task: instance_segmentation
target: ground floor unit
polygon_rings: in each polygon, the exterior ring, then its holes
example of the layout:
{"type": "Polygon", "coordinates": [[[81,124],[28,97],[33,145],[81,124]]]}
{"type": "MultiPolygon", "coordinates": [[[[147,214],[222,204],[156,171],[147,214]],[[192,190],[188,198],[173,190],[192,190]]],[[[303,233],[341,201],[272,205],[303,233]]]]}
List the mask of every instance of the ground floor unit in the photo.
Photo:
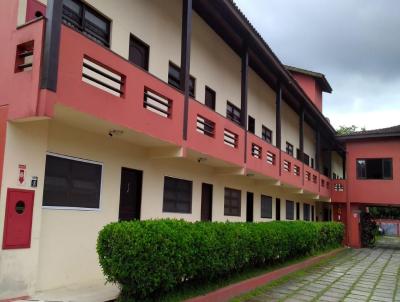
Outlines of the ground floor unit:
{"type": "Polygon", "coordinates": [[[316,201],[311,197],[273,182],[255,179],[248,175],[234,175],[227,167],[217,168],[201,161],[191,160],[181,156],[165,156],[151,148],[139,146],[133,140],[120,138],[117,132],[101,133],[77,126],[73,119],[42,119],[26,121],[3,123],[2,127],[5,137],[3,170],[0,203],[0,232],[3,236],[2,247],[0,254],[0,299],[28,295],[38,291],[61,287],[66,285],[103,280],[96,252],[96,241],[98,233],[104,225],[120,220],[164,218],[174,218],[192,221],[206,220],[219,221],[237,221],[308,220],[320,220],[329,216],[329,204],[316,201]]]}

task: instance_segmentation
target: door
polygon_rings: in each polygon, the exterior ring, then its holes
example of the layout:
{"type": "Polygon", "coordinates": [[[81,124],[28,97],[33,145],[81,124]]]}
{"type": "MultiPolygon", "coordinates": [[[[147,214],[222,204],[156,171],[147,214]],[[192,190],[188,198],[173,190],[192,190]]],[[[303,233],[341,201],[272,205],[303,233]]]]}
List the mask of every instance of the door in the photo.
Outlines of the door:
{"type": "Polygon", "coordinates": [[[130,169],[126,168],[122,168],[121,173],[120,201],[119,212],[119,221],[127,221],[136,219],[140,219],[142,188],[143,172],[138,170],[130,169]]]}
{"type": "Polygon", "coordinates": [[[251,192],[247,192],[247,198],[246,215],[246,221],[249,222],[253,222],[253,217],[254,199],[254,194],[251,192]]]}
{"type": "Polygon", "coordinates": [[[300,203],[296,203],[296,220],[300,220],[300,203]]]}
{"type": "Polygon", "coordinates": [[[281,210],[280,212],[281,207],[281,203],[279,198],[276,198],[276,220],[281,220],[280,216],[281,216],[280,214],[281,210]]]}
{"type": "Polygon", "coordinates": [[[34,191],[18,189],[7,189],[6,208],[4,226],[3,245],[3,249],[11,249],[30,248],[31,240],[31,233],[33,213],[34,195],[34,191]]]}
{"type": "Polygon", "coordinates": [[[213,189],[213,185],[205,183],[203,183],[202,186],[201,207],[201,221],[212,221],[212,205],[213,189]]]}

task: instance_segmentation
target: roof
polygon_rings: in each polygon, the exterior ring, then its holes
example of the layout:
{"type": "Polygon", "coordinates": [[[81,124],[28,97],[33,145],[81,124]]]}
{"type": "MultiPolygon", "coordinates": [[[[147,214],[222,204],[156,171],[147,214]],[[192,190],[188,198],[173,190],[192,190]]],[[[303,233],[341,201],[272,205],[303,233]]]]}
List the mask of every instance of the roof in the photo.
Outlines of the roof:
{"type": "Polygon", "coordinates": [[[338,139],[344,141],[363,139],[372,138],[383,138],[396,137],[400,137],[400,125],[390,127],[371,130],[359,131],[346,135],[337,136],[338,139]]]}
{"type": "Polygon", "coordinates": [[[333,92],[332,91],[332,89],[324,74],[308,70],[296,67],[285,65],[286,69],[292,72],[303,74],[315,78],[318,83],[323,91],[329,93],[333,92]]]}

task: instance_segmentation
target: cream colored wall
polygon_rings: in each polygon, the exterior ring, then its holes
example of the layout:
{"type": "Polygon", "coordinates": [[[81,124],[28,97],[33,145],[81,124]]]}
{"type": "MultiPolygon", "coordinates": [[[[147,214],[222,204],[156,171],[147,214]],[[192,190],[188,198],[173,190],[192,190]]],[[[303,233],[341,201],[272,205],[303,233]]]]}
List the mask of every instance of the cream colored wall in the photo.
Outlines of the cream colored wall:
{"type": "Polygon", "coordinates": [[[286,102],[282,102],[281,112],[282,118],[282,126],[281,124],[282,130],[282,144],[281,149],[286,152],[286,142],[291,143],[294,147],[294,157],[297,153],[297,148],[299,148],[299,117],[297,113],[290,108],[286,102]]]}
{"type": "Polygon", "coordinates": [[[255,118],[255,126],[256,124],[255,134],[260,137],[262,136],[262,125],[264,125],[268,128],[273,132],[273,137],[272,141],[275,146],[276,142],[276,106],[275,102],[276,94],[272,88],[266,83],[251,69],[249,69],[249,76],[248,99],[248,114],[254,118],[255,118]]]}
{"type": "Polygon", "coordinates": [[[241,107],[241,60],[227,44],[193,11],[192,28],[191,61],[191,73],[196,79],[196,99],[204,104],[205,92],[205,85],[216,91],[216,111],[225,116],[226,114],[226,103],[228,100],[239,108],[241,107]]]}
{"type": "MultiPolygon", "coordinates": [[[[315,160],[316,142],[316,138],[314,129],[310,127],[307,123],[304,123],[304,152],[308,155],[310,156],[310,166],[311,164],[311,158],[313,158],[315,160]]],[[[314,162],[314,169],[315,167],[315,161],[314,162]]]]}
{"type": "Polygon", "coordinates": [[[332,154],[332,173],[335,173],[339,178],[343,178],[344,175],[343,170],[343,160],[342,158],[337,152],[333,151],[332,154]]]}
{"type": "Polygon", "coordinates": [[[285,200],[308,201],[300,195],[285,194],[280,187],[270,187],[246,177],[241,178],[224,176],[215,176],[214,169],[200,164],[182,159],[149,159],[143,149],[124,142],[80,130],[52,121],[50,125],[48,144],[48,151],[65,155],[101,162],[103,166],[103,183],[101,195],[101,210],[87,211],[69,210],[43,209],[38,282],[38,289],[42,290],[68,284],[104,278],[99,268],[95,248],[97,235],[102,226],[118,219],[120,180],[121,167],[125,167],[143,170],[143,183],[141,219],[174,217],[192,221],[199,220],[201,211],[201,183],[213,183],[213,220],[222,221],[246,221],[246,192],[254,192],[254,221],[268,221],[272,219],[260,219],[260,203],[261,193],[274,197],[273,208],[273,220],[275,216],[275,197],[281,197],[281,218],[285,221],[285,200]],[[193,181],[192,214],[162,213],[162,205],[164,176],[170,176],[193,181]],[[224,187],[231,187],[242,191],[241,217],[224,216],[224,187]]]}
{"type": "Polygon", "coordinates": [[[31,244],[30,249],[0,250],[0,299],[13,297],[31,294],[35,287],[37,270],[41,224],[41,210],[43,186],[44,175],[45,155],[47,144],[47,121],[38,121],[27,123],[8,123],[7,130],[4,164],[0,200],[0,234],[3,234],[4,220],[7,192],[7,188],[12,188],[27,189],[35,191],[31,244]],[[25,164],[27,168],[26,173],[26,185],[19,185],[18,178],[19,174],[18,165],[25,164]],[[38,176],[38,188],[29,188],[31,176],[38,176]]]}

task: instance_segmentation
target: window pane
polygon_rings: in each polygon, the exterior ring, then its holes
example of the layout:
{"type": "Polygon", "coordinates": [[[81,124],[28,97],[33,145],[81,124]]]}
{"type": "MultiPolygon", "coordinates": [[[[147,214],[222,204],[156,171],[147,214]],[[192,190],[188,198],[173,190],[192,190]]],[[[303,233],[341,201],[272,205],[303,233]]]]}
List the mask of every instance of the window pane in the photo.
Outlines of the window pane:
{"type": "Polygon", "coordinates": [[[241,191],[235,189],[225,188],[224,201],[224,215],[229,216],[240,216],[241,214],[241,191]]]}
{"type": "Polygon", "coordinates": [[[393,178],[392,177],[392,160],[390,159],[384,159],[383,162],[383,177],[389,179],[393,178]]]}
{"type": "Polygon", "coordinates": [[[272,197],[263,195],[261,195],[261,217],[264,218],[272,218],[272,197]]]}
{"type": "Polygon", "coordinates": [[[171,177],[165,177],[164,180],[163,210],[165,212],[190,213],[191,213],[192,195],[192,182],[187,180],[173,178],[171,177]]]}
{"type": "Polygon", "coordinates": [[[71,207],[92,208],[99,208],[101,181],[102,165],[49,155],[46,158],[45,178],[44,187],[43,206],[71,207]]]}
{"type": "Polygon", "coordinates": [[[292,201],[287,200],[286,203],[286,219],[289,220],[293,220],[294,218],[294,202],[292,201]]]}
{"type": "Polygon", "coordinates": [[[149,50],[149,46],[144,43],[137,38],[131,35],[130,39],[129,60],[131,62],[141,67],[146,70],[148,70],[149,50]]]}
{"type": "Polygon", "coordinates": [[[215,110],[215,103],[216,95],[215,91],[210,88],[206,86],[205,91],[205,105],[213,110],[215,110]]]}

